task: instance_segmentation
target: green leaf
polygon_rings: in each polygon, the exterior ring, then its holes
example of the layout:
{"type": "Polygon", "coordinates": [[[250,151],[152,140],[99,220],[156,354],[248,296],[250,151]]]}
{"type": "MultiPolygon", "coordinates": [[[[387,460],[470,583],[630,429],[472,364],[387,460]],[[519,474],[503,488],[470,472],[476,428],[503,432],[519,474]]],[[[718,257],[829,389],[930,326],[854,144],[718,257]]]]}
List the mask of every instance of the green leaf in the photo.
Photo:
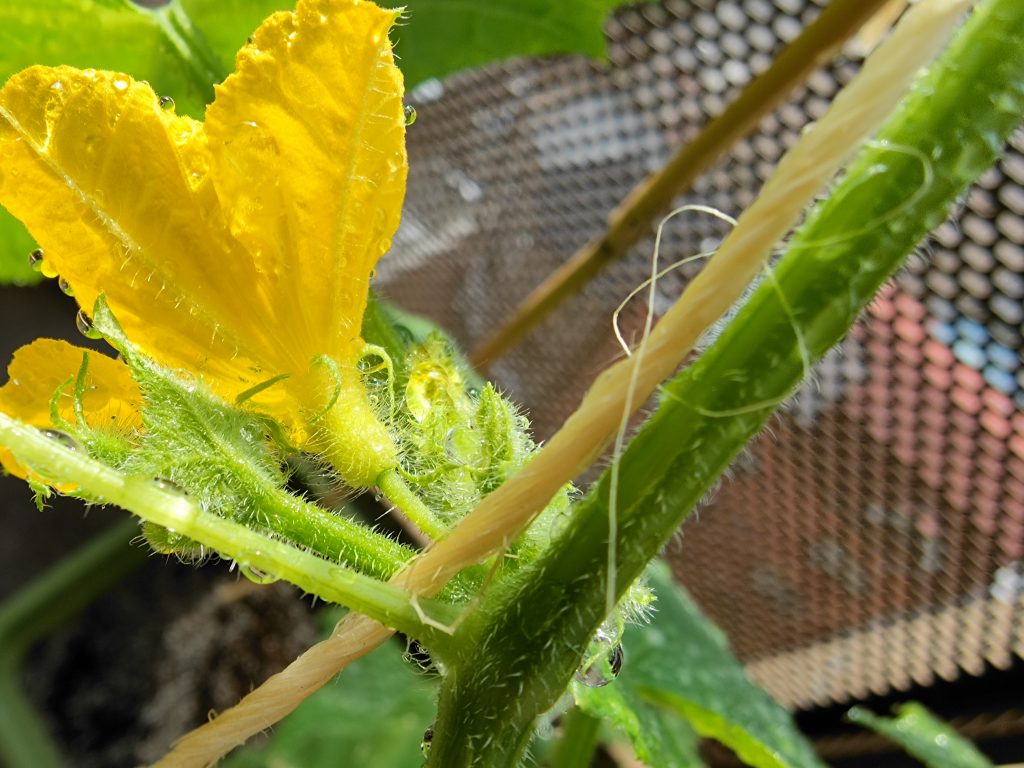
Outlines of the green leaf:
{"type": "MultiPolygon", "coordinates": [[[[577,704],[590,715],[604,719],[624,732],[629,738],[637,758],[653,768],[698,768],[705,766],[698,752],[699,738],[691,726],[674,713],[645,701],[635,688],[634,675],[624,672],[614,684],[599,688],[589,688],[574,682],[573,693],[577,704]]],[[[630,668],[634,666],[633,655],[634,641],[630,640],[630,668]]],[[[628,631],[627,637],[635,635],[634,631],[628,631]]]]}
{"type": "Polygon", "coordinates": [[[415,674],[402,660],[398,649],[392,644],[387,644],[347,668],[341,677],[309,698],[281,724],[266,748],[245,750],[226,762],[226,768],[333,768],[340,765],[365,766],[387,766],[391,768],[419,768],[423,761],[419,747],[425,730],[432,724],[436,694],[431,680],[415,674]]]}
{"type": "Polygon", "coordinates": [[[740,662],[732,655],[725,637],[698,609],[664,564],[659,562],[648,571],[658,599],[654,616],[650,626],[628,626],[623,638],[625,660],[622,673],[612,685],[591,690],[575,683],[572,690],[583,709],[623,726],[632,739],[639,758],[656,767],[702,765],[696,751],[696,734],[719,740],[750,765],[759,768],[805,768],[822,766],[795,726],[789,714],[749,680],[740,662]]]}
{"type": "Polygon", "coordinates": [[[398,52],[408,88],[430,78],[439,78],[458,70],[481,65],[491,61],[517,56],[577,53],[599,58],[605,55],[604,21],[613,9],[624,4],[623,0],[489,0],[485,2],[453,2],[449,0],[409,0],[405,2],[385,2],[389,7],[407,7],[409,20],[396,34],[398,52]]]}
{"type": "Polygon", "coordinates": [[[879,734],[902,746],[908,753],[921,761],[930,768],[992,768],[992,763],[970,743],[918,702],[909,702],[895,707],[896,718],[881,717],[861,707],[853,707],[848,714],[850,720],[879,734]]]}

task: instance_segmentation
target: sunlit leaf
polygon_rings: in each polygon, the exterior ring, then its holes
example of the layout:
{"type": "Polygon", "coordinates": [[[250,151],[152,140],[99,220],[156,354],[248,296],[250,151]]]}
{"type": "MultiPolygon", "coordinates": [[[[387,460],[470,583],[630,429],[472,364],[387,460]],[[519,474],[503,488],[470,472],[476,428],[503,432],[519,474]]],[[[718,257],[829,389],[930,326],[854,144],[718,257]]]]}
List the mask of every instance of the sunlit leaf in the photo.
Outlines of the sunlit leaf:
{"type": "MultiPolygon", "coordinates": [[[[818,768],[822,766],[786,711],[749,680],[742,666],[731,653],[724,635],[705,617],[672,578],[666,566],[658,564],[651,569],[651,583],[657,595],[656,612],[650,626],[628,628],[623,640],[626,656],[623,672],[615,683],[647,703],[657,705],[685,719],[699,735],[716,739],[729,747],[749,765],[759,768],[818,768]]],[[[636,709],[637,718],[643,717],[643,710],[636,709]]]]}
{"type": "Polygon", "coordinates": [[[930,768],[992,768],[992,763],[971,743],[917,702],[907,702],[896,707],[894,718],[881,717],[862,707],[853,707],[847,715],[853,722],[870,729],[903,747],[909,754],[920,760],[930,768]]]}

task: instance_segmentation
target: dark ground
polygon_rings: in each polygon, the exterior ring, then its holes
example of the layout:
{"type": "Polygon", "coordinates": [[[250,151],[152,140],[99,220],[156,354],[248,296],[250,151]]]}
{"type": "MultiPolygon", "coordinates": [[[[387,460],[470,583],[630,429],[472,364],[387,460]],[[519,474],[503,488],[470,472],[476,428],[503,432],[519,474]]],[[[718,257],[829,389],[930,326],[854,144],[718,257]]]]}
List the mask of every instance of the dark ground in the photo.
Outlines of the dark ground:
{"type": "MultiPolygon", "coordinates": [[[[173,739],[206,720],[209,711],[225,709],[316,640],[310,604],[288,585],[257,586],[230,572],[222,562],[198,568],[153,555],[124,582],[88,608],[77,621],[54,634],[32,650],[22,667],[24,688],[44,714],[70,765],[86,768],[134,765],[160,757],[173,739]]],[[[54,498],[42,512],[36,510],[27,484],[15,478],[0,476],[0,515],[6,528],[0,542],[0,601],[127,513],[117,509],[87,508],[75,499],[54,498]]],[[[74,322],[77,306],[50,281],[34,288],[0,287],[0,360],[7,362],[15,349],[39,336],[65,338],[77,344],[97,346],[77,333],[74,322]]]]}

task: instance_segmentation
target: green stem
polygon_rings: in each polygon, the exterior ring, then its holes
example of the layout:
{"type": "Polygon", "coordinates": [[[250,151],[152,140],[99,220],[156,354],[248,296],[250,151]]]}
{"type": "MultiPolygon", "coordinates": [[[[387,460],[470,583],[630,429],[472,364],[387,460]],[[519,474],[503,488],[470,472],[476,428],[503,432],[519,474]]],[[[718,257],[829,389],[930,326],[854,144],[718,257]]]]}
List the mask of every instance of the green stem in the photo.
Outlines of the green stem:
{"type": "Polygon", "coordinates": [[[585,712],[578,707],[572,707],[563,718],[563,735],[556,748],[551,761],[552,768],[587,768],[591,765],[599,742],[598,738],[601,721],[585,712]]]}
{"type": "Polygon", "coordinates": [[[382,473],[377,479],[377,485],[386,496],[393,503],[428,537],[432,540],[437,540],[446,532],[447,528],[409,486],[396,470],[389,470],[382,473]]]}
{"type": "Polygon", "coordinates": [[[416,555],[412,550],[360,524],[331,513],[315,504],[303,500],[282,489],[267,487],[254,501],[258,511],[247,516],[244,521],[251,525],[263,525],[269,530],[328,559],[378,579],[387,580],[416,555]]]}
{"type": "MultiPolygon", "coordinates": [[[[621,457],[618,481],[618,515],[615,595],[624,592],[747,441],[759,431],[776,406],[803,378],[807,360],[815,361],[843,336],[872,296],[922,237],[940,222],[965,187],[991,165],[1024,115],[1024,54],[1018,30],[1024,29],[1024,4],[1017,0],[990,0],[981,4],[939,62],[921,79],[881,132],[880,141],[863,150],[828,200],[811,213],[770,280],[762,285],[711,349],[665,387],[661,405],[621,457]],[[931,173],[921,170],[924,157],[931,173]]],[[[572,524],[538,560],[487,591],[473,615],[459,628],[454,646],[463,653],[442,688],[429,766],[506,766],[516,764],[535,718],[561,696],[592,634],[605,618],[610,488],[608,472],[576,508],[572,524]]]]}
{"type": "Polygon", "coordinates": [[[3,715],[0,719],[0,762],[10,768],[56,768],[64,763],[45,725],[22,691],[20,684],[20,664],[26,651],[36,642],[70,619],[144,561],[145,549],[128,546],[128,542],[138,532],[134,521],[125,521],[102,534],[6,600],[0,607],[0,701],[4,702],[3,715]]]}
{"type": "Polygon", "coordinates": [[[414,600],[401,589],[336,564],[284,542],[207,512],[183,495],[165,490],[147,479],[127,476],[47,437],[35,429],[0,413],[0,442],[39,475],[78,485],[78,494],[100,503],[113,503],[169,530],[194,540],[246,568],[284,579],[325,600],[347,606],[384,624],[443,647],[446,636],[435,627],[454,623],[459,609],[430,599],[414,600]]]}

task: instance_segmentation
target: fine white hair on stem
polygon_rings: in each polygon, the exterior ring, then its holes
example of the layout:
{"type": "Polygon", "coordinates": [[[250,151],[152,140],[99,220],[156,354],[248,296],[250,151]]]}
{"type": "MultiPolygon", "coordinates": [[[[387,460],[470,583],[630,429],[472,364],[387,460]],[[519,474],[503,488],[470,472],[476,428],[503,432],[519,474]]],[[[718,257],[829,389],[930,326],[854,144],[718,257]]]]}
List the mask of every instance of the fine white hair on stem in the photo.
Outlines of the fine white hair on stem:
{"type": "MultiPolygon", "coordinates": [[[[970,4],[969,0],[921,0],[908,10],[893,32],[865,62],[858,76],[836,97],[828,112],[800,137],[715,254],[644,341],[643,366],[637,365],[639,354],[620,361],[598,376],[577,410],[524,468],[491,494],[447,534],[392,579],[392,583],[423,596],[435,595],[456,572],[487,557],[517,535],[565,484],[577,476],[600,454],[620,423],[628,384],[635,379],[634,402],[643,402],[688,354],[703,331],[720,317],[741,296],[766,256],[849,156],[895,107],[920,69],[935,57],[970,4]]],[[[271,726],[350,663],[384,641],[393,632],[365,617],[350,613],[332,634],[219,717],[186,736],[158,765],[168,768],[198,768],[211,764],[250,736],[271,726]]]]}
{"type": "Polygon", "coordinates": [[[631,353],[618,327],[618,316],[625,304],[647,286],[648,290],[647,306],[643,331],[623,403],[621,416],[615,437],[609,474],[607,571],[606,584],[606,614],[610,615],[614,610],[617,599],[618,492],[621,458],[630,419],[635,410],[634,400],[648,340],[653,326],[657,283],[659,277],[672,269],[709,254],[703,253],[680,261],[659,273],[658,264],[664,228],[672,218],[686,212],[706,213],[727,222],[734,227],[737,221],[716,208],[697,204],[689,204],[677,208],[667,214],[658,225],[651,257],[650,277],[630,293],[613,313],[613,326],[615,334],[629,358],[631,353]]]}

